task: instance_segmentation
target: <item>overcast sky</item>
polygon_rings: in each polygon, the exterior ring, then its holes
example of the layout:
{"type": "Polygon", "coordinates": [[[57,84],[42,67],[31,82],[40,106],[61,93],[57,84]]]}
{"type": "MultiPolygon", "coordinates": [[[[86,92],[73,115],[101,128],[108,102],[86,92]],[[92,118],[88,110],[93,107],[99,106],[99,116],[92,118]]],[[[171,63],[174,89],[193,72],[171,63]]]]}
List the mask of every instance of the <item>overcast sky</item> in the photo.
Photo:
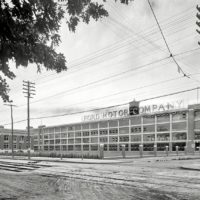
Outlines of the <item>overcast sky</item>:
{"type": "MultiPolygon", "coordinates": [[[[59,74],[51,71],[46,72],[44,69],[41,74],[37,73],[36,66],[32,65],[27,68],[22,68],[14,69],[13,63],[10,63],[17,76],[14,81],[9,81],[11,90],[10,96],[13,101],[18,107],[14,109],[14,120],[17,121],[26,119],[26,99],[22,92],[22,80],[29,80],[36,83],[36,95],[31,101],[31,116],[32,118],[76,112],[126,103],[134,99],[138,101],[166,94],[197,87],[200,85],[200,70],[199,66],[200,60],[200,50],[190,51],[199,47],[198,42],[200,38],[196,31],[196,5],[200,4],[200,0],[156,0],[152,1],[153,8],[157,17],[171,51],[174,55],[189,51],[176,57],[176,59],[182,69],[191,78],[183,77],[183,73],[179,73],[176,64],[168,57],[169,53],[160,32],[149,6],[147,0],[135,0],[128,6],[110,0],[104,5],[109,12],[109,17],[102,19],[97,22],[91,22],[89,25],[81,24],[77,27],[76,33],[69,32],[66,23],[63,22],[60,32],[62,38],[62,42],[57,50],[65,55],[67,60],[68,70],[59,74]]],[[[183,99],[185,107],[189,104],[198,102],[197,90],[194,91],[149,101],[141,102],[141,105],[166,103],[183,99]]],[[[32,120],[31,125],[35,127],[42,124],[49,125],[63,124],[81,121],[82,117],[89,113],[84,113],[77,115],[72,115],[55,118],[32,120]]],[[[1,112],[0,119],[0,124],[4,125],[10,122],[10,112],[9,108],[4,106],[2,99],[0,105],[1,112]]],[[[15,128],[26,128],[26,122],[21,122],[14,125],[15,128]]],[[[9,128],[10,124],[5,127],[9,128]]]]}

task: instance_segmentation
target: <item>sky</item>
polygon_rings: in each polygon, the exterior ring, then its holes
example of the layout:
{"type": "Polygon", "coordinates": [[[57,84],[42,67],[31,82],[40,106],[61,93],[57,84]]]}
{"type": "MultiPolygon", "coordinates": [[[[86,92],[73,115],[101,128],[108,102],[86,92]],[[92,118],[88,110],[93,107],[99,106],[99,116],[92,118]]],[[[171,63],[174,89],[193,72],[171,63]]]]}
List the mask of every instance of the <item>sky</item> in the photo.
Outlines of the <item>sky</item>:
{"type": "MultiPolygon", "coordinates": [[[[38,74],[35,65],[31,65],[26,68],[20,67],[16,70],[14,63],[10,62],[11,69],[15,72],[16,76],[14,80],[8,82],[10,86],[10,97],[16,106],[13,111],[15,124],[14,128],[26,129],[27,107],[27,100],[22,92],[22,88],[23,80],[28,80],[35,83],[36,93],[30,104],[31,113],[30,111],[31,118],[41,118],[31,120],[31,126],[36,128],[40,125],[45,125],[50,126],[77,122],[81,122],[84,116],[95,112],[83,112],[85,111],[123,104],[123,107],[127,107],[129,102],[133,100],[140,101],[141,106],[156,104],[165,104],[169,102],[183,101],[182,107],[186,107],[190,104],[196,103],[200,103],[199,92],[196,88],[200,86],[200,70],[199,66],[200,60],[200,52],[198,43],[200,36],[196,31],[197,27],[196,22],[196,4],[200,5],[200,0],[179,0],[158,0],[150,1],[161,28],[171,51],[182,70],[189,77],[183,77],[183,73],[178,70],[177,66],[171,58],[151,10],[147,0],[134,0],[127,6],[113,0],[108,0],[105,6],[109,13],[109,17],[100,20],[96,22],[91,21],[89,25],[83,24],[79,24],[75,33],[69,31],[65,21],[63,21],[60,32],[62,42],[56,51],[65,55],[67,61],[68,71],[57,74],[52,71],[47,71],[43,69],[41,74],[38,74]],[[151,100],[147,99],[189,89],[194,89],[192,91],[151,100]],[[65,115],[60,117],[56,117],[42,118],[57,115],[65,115]],[[78,114],[71,114],[71,113],[81,112],[78,114]]],[[[0,100],[0,125],[4,125],[8,129],[10,126],[10,108],[5,106],[2,100],[0,100]]],[[[103,109],[100,113],[110,109],[103,109]]],[[[117,107],[113,109],[122,109],[117,107]]]]}

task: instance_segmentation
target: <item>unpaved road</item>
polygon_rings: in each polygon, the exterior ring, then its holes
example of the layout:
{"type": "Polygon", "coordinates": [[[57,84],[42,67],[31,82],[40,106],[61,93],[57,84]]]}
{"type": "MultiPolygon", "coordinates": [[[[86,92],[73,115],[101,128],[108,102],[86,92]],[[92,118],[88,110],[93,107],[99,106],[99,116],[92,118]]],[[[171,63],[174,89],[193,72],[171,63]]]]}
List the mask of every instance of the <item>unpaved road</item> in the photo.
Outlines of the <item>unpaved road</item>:
{"type": "Polygon", "coordinates": [[[120,199],[147,200],[200,200],[200,171],[190,170],[185,170],[180,168],[181,166],[185,166],[193,164],[200,164],[200,159],[190,160],[177,160],[169,161],[156,159],[148,161],[139,159],[134,161],[128,160],[128,163],[108,164],[80,164],[42,162],[45,164],[51,165],[51,167],[42,167],[29,171],[15,172],[3,170],[0,169],[0,199],[10,199],[27,200],[32,199],[45,200],[57,200],[64,199],[69,200],[74,199],[103,200],[107,199],[116,200],[120,199]]]}

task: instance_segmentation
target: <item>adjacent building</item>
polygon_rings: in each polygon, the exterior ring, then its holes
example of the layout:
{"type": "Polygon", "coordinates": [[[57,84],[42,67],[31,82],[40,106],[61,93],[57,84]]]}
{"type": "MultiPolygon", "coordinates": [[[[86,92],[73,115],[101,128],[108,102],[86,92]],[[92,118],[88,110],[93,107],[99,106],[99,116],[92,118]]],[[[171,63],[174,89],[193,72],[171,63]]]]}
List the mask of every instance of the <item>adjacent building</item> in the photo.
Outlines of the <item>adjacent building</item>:
{"type": "MultiPolygon", "coordinates": [[[[16,129],[14,130],[13,131],[13,148],[15,152],[26,152],[28,149],[28,142],[27,131],[25,130],[16,129]]],[[[0,152],[2,153],[11,152],[12,146],[12,134],[11,129],[6,129],[2,126],[0,126],[0,152]]],[[[31,148],[33,151],[33,137],[31,137],[31,148]]]]}

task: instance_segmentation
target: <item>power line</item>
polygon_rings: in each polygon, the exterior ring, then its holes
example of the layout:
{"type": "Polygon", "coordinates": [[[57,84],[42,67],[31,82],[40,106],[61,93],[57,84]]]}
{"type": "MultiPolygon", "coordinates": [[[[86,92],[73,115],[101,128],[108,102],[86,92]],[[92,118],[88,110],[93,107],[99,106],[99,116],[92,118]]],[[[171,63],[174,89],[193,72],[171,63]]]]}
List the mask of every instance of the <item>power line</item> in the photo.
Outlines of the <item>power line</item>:
{"type": "MultiPolygon", "coordinates": [[[[39,117],[31,118],[31,120],[45,119],[49,118],[53,118],[65,116],[71,115],[80,114],[87,112],[93,112],[105,109],[111,109],[111,108],[123,106],[129,104],[129,102],[127,102],[125,103],[118,104],[111,106],[103,107],[99,108],[86,110],[77,112],[66,113],[57,115],[52,115],[39,117]]],[[[165,97],[172,96],[174,95],[183,93],[193,91],[199,89],[200,87],[196,87],[194,88],[193,88],[185,90],[179,91],[172,93],[170,93],[163,95],[158,96],[145,99],[138,100],[139,102],[143,102],[146,101],[160,98],[165,97]]],[[[21,120],[19,121],[13,123],[16,123],[23,122],[27,120],[21,120]]],[[[5,124],[3,125],[7,125],[9,124],[5,124]]]]}
{"type": "Polygon", "coordinates": [[[185,77],[190,78],[183,70],[177,62],[172,53],[167,42],[161,27],[156,16],[152,7],[149,0],[147,0],[148,2],[154,17],[159,28],[161,34],[168,50],[170,54],[170,56],[173,60],[176,65],[177,65],[179,73],[181,71],[185,77]]]}

